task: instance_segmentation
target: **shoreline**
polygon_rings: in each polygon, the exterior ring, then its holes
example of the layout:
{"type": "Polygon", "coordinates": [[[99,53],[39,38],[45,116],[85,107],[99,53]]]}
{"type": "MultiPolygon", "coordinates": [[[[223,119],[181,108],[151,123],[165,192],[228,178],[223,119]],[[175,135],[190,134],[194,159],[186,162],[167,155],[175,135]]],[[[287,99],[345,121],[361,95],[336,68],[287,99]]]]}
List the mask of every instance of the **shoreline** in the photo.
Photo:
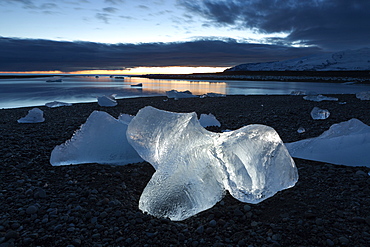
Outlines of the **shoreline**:
{"type": "Polygon", "coordinates": [[[303,96],[268,95],[234,95],[219,98],[193,98],[174,100],[163,96],[155,97],[118,99],[116,108],[101,107],[96,103],[83,103],[57,108],[38,107],[44,111],[45,122],[36,124],[17,124],[17,119],[25,116],[32,107],[1,109],[0,133],[3,138],[0,150],[0,243],[9,246],[142,246],[146,244],[150,246],[365,246],[370,242],[370,178],[367,174],[370,170],[366,167],[347,167],[294,158],[300,177],[296,186],[278,193],[274,196],[258,204],[248,204],[237,201],[228,194],[212,208],[180,222],[173,222],[166,219],[159,219],[143,213],[137,208],[141,193],[154,171],[150,164],[145,162],[121,166],[112,166],[93,164],[53,167],[49,163],[51,150],[56,146],[67,141],[94,110],[105,111],[117,118],[120,113],[135,115],[139,109],[149,105],[161,109],[176,112],[212,113],[221,123],[221,127],[210,127],[210,131],[234,130],[249,124],[264,124],[274,128],[285,143],[318,136],[333,124],[356,118],[370,125],[370,101],[361,101],[353,95],[329,95],[339,98],[339,102],[331,101],[315,102],[303,100],[303,96]],[[327,120],[312,120],[309,113],[315,106],[329,110],[331,114],[327,120]],[[300,134],[296,131],[303,126],[307,132],[300,134]]]}

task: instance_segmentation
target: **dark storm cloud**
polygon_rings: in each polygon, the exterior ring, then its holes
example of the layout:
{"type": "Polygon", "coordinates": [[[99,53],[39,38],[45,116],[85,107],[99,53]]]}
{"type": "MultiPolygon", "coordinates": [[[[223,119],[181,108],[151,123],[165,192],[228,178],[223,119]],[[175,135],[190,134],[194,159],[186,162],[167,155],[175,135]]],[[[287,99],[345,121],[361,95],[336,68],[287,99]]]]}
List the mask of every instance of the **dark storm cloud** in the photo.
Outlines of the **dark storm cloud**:
{"type": "Polygon", "coordinates": [[[0,71],[37,71],[58,70],[66,72],[80,70],[130,68],[144,66],[148,67],[171,66],[223,66],[230,67],[241,63],[283,60],[323,52],[317,48],[297,48],[273,45],[239,43],[233,40],[204,40],[176,43],[155,43],[133,44],[107,44],[88,42],[67,42],[44,40],[4,38],[0,38],[0,71]]]}
{"type": "Polygon", "coordinates": [[[317,45],[325,48],[338,49],[352,48],[366,46],[370,46],[370,1],[368,0],[294,0],[248,0],[179,0],[179,3],[192,13],[205,17],[207,21],[205,25],[228,26],[239,28],[249,28],[254,29],[262,33],[274,33],[283,32],[291,34],[283,41],[286,43],[298,42],[308,45],[317,45]]]}

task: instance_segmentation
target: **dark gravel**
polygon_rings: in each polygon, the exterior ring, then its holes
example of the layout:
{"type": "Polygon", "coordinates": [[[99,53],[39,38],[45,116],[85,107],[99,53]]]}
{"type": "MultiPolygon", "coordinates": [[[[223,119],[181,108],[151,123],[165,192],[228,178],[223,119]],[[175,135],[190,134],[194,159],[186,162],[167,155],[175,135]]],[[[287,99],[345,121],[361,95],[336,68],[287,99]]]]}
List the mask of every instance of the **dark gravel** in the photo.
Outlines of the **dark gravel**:
{"type": "Polygon", "coordinates": [[[138,208],[138,201],[143,189],[155,170],[146,162],[119,167],[94,164],[58,167],[52,167],[49,162],[51,150],[71,137],[73,133],[87,118],[93,110],[105,111],[116,117],[121,113],[134,114],[143,107],[149,105],[166,110],[181,112],[213,113],[222,124],[221,128],[209,128],[213,131],[238,128],[251,123],[265,124],[275,128],[285,143],[319,135],[333,124],[356,118],[370,125],[370,102],[357,100],[354,95],[332,95],[347,103],[304,101],[301,96],[228,96],[224,98],[215,98],[168,100],[164,97],[119,100],[118,106],[111,108],[99,107],[97,103],[81,104],[53,109],[40,107],[44,112],[45,122],[37,124],[18,124],[16,120],[25,116],[30,108],[8,109],[0,110],[0,247],[13,246],[202,246],[370,246],[370,167],[348,167],[304,160],[295,159],[300,178],[295,187],[284,191],[256,205],[239,202],[227,194],[224,199],[212,208],[182,222],[173,222],[167,219],[158,219],[142,213],[138,208]],[[309,113],[314,106],[330,110],[331,114],[327,120],[312,120],[309,113]],[[298,127],[304,127],[307,131],[302,134],[297,133],[298,127]]]}

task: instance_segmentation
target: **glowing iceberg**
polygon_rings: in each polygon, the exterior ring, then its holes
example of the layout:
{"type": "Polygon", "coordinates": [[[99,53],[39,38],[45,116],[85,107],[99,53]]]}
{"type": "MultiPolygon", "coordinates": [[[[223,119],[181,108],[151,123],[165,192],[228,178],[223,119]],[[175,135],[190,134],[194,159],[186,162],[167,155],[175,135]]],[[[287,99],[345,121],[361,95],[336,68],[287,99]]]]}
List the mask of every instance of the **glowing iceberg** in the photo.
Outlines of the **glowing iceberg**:
{"type": "Polygon", "coordinates": [[[139,208],[143,211],[158,217],[168,217],[173,220],[182,220],[209,208],[222,199],[226,189],[231,195],[243,202],[256,203],[274,195],[278,191],[294,186],[298,178],[298,174],[293,160],[275,130],[267,126],[261,125],[250,125],[234,131],[222,133],[209,132],[201,126],[195,113],[175,113],[159,110],[152,107],[145,107],[139,111],[129,124],[127,131],[127,137],[129,141],[142,158],[152,164],[156,171],[144,190],[139,201],[139,208]]]}
{"type": "Polygon", "coordinates": [[[17,120],[19,124],[20,123],[37,123],[44,122],[43,111],[38,108],[34,108],[30,110],[29,110],[28,114],[24,117],[17,120]]]}
{"type": "Polygon", "coordinates": [[[94,163],[118,165],[123,165],[131,163],[141,162],[142,160],[135,150],[131,146],[128,142],[126,137],[127,123],[116,119],[107,113],[99,111],[94,111],[89,117],[79,130],[75,132],[71,139],[60,145],[54,148],[51,154],[50,163],[54,166],[89,163],[94,163]]]}
{"type": "Polygon", "coordinates": [[[332,125],[329,129],[319,136],[315,138],[311,138],[291,143],[287,143],[286,146],[290,153],[293,157],[324,162],[341,165],[354,166],[366,166],[370,167],[370,127],[357,119],[353,119],[337,124],[332,125]]]}

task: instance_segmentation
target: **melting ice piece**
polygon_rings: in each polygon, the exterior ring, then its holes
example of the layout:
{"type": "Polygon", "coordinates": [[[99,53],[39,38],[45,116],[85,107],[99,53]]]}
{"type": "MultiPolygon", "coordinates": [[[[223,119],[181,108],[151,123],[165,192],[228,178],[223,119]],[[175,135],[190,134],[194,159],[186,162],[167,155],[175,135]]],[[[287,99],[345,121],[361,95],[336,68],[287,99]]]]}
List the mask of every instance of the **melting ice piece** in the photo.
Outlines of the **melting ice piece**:
{"type": "Polygon", "coordinates": [[[99,111],[94,111],[88,118],[85,124],[83,124],[79,130],[75,132],[71,139],[60,145],[54,148],[51,154],[50,163],[54,166],[89,163],[94,163],[118,165],[123,165],[131,163],[141,162],[142,160],[135,150],[131,146],[128,142],[126,136],[127,124],[124,123],[116,119],[107,113],[99,111]]]}
{"type": "Polygon", "coordinates": [[[24,117],[17,120],[19,124],[20,123],[37,123],[44,122],[43,111],[38,108],[34,108],[30,110],[29,110],[28,114],[24,117]]]}
{"type": "Polygon", "coordinates": [[[300,132],[300,134],[305,132],[306,131],[303,127],[299,127],[297,131],[299,134],[300,132]]]}
{"type": "Polygon", "coordinates": [[[128,126],[127,137],[129,141],[143,159],[152,164],[156,171],[144,190],[140,198],[139,206],[141,210],[157,217],[168,217],[172,220],[183,220],[197,213],[212,207],[216,203],[222,199],[225,189],[229,191],[237,199],[244,202],[257,203],[273,195],[278,191],[294,186],[298,178],[297,170],[293,161],[277,133],[271,127],[260,125],[249,125],[238,130],[222,133],[209,132],[201,126],[195,113],[175,113],[159,110],[152,107],[146,107],[141,109],[128,126]]]}
{"type": "Polygon", "coordinates": [[[226,95],[224,94],[212,93],[208,93],[201,96],[204,96],[201,98],[208,97],[226,97],[226,95]]]}
{"type": "Polygon", "coordinates": [[[341,123],[332,125],[329,129],[319,136],[317,137],[286,144],[291,156],[299,158],[324,162],[341,165],[354,166],[365,166],[370,167],[370,127],[357,119],[352,119],[341,123]]]}
{"type": "Polygon", "coordinates": [[[370,100],[370,91],[364,91],[366,92],[362,92],[356,93],[356,98],[360,99],[361,100],[370,100]]]}
{"type": "Polygon", "coordinates": [[[106,96],[102,96],[97,98],[98,102],[99,105],[105,107],[113,107],[117,105],[117,101],[115,100],[114,95],[108,96],[104,95],[106,96]]]}
{"type": "Polygon", "coordinates": [[[309,95],[302,97],[306,100],[318,102],[323,101],[338,101],[338,98],[332,97],[330,97],[324,96],[320,94],[321,95],[309,95]]]}
{"type": "Polygon", "coordinates": [[[325,109],[321,109],[317,107],[314,107],[311,112],[311,117],[315,120],[326,119],[330,116],[330,112],[329,111],[325,109]]]}
{"type": "Polygon", "coordinates": [[[296,91],[291,91],[291,95],[306,95],[307,94],[306,91],[302,91],[298,90],[296,91]]]}
{"type": "Polygon", "coordinates": [[[169,90],[171,91],[166,91],[166,94],[168,98],[172,98],[176,99],[183,98],[194,98],[199,96],[193,95],[190,91],[186,90],[188,91],[182,91],[178,92],[177,90],[169,90]]]}
{"type": "Polygon", "coordinates": [[[201,126],[206,127],[211,126],[215,126],[220,127],[221,125],[221,124],[216,118],[213,114],[209,113],[208,115],[206,114],[201,114],[199,121],[201,125],[201,126]]]}
{"type": "Polygon", "coordinates": [[[49,102],[44,105],[50,108],[55,108],[63,106],[70,106],[73,104],[69,103],[62,102],[56,101],[52,101],[54,102],[49,102]]]}

